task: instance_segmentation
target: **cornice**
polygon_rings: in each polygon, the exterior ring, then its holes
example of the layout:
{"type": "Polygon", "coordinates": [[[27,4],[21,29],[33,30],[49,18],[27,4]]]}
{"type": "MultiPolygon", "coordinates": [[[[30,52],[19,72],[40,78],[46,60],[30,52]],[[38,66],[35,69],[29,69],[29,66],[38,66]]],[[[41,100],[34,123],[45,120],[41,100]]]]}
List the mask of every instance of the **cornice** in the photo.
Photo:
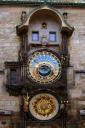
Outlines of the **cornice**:
{"type": "Polygon", "coordinates": [[[4,1],[0,0],[0,5],[6,5],[17,6],[21,6],[34,7],[40,6],[45,4],[48,5],[55,7],[59,7],[59,8],[63,7],[67,8],[65,7],[76,7],[85,8],[85,3],[81,3],[77,2],[79,3],[67,2],[45,2],[47,3],[43,2],[35,2],[31,1],[33,2],[29,1],[24,1],[26,0],[22,1],[16,1],[18,0],[14,1],[10,1],[12,0],[6,1],[4,1]]]}

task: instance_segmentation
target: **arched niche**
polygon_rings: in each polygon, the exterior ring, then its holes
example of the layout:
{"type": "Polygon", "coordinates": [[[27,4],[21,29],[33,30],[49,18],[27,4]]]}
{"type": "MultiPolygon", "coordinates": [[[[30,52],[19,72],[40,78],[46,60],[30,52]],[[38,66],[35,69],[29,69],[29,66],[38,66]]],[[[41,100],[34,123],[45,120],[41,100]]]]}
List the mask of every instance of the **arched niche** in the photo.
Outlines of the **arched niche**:
{"type": "MultiPolygon", "coordinates": [[[[64,32],[68,34],[66,35],[70,36],[72,33],[74,29],[74,28],[67,24],[63,17],[58,11],[53,8],[47,6],[43,6],[43,7],[38,8],[31,11],[29,15],[28,14],[26,21],[25,19],[25,23],[24,21],[21,25],[17,26],[17,33],[19,34],[28,32],[29,29],[28,29],[30,25],[30,23],[33,17],[35,17],[37,15],[42,15],[46,16],[46,13],[49,17],[53,16],[51,17],[55,19],[55,22],[56,20],[60,27],[60,32],[64,33],[64,32]]],[[[40,20],[39,17],[38,20],[40,20]]]]}
{"type": "Polygon", "coordinates": [[[31,43],[39,43],[39,44],[45,41],[48,43],[53,44],[57,43],[58,45],[61,41],[61,32],[60,34],[61,28],[61,22],[59,18],[51,11],[46,9],[42,9],[34,13],[33,14],[30,18],[29,22],[28,33],[28,42],[31,43]],[[35,42],[35,41],[32,40],[32,32],[39,32],[39,40],[35,42]],[[55,36],[55,40],[53,41],[49,39],[49,35],[51,35],[51,34],[55,36]]]}

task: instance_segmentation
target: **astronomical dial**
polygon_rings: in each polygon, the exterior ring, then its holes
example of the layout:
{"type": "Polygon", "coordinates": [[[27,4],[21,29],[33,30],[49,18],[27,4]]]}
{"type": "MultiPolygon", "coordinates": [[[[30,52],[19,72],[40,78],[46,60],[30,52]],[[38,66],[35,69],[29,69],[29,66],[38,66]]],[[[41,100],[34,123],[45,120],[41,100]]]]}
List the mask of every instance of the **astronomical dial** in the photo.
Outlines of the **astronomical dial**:
{"type": "Polygon", "coordinates": [[[35,52],[31,57],[31,58],[28,63],[28,70],[27,74],[29,78],[30,77],[32,80],[41,84],[48,84],[56,80],[57,79],[59,79],[61,72],[61,63],[58,57],[52,53],[47,51],[42,51],[38,52],[35,52]]]}
{"type": "Polygon", "coordinates": [[[33,116],[37,119],[42,120],[49,120],[56,116],[58,114],[59,108],[59,103],[57,99],[52,95],[48,93],[40,93],[42,94],[38,94],[34,96],[31,100],[29,104],[29,110],[32,115],[33,116]]]}

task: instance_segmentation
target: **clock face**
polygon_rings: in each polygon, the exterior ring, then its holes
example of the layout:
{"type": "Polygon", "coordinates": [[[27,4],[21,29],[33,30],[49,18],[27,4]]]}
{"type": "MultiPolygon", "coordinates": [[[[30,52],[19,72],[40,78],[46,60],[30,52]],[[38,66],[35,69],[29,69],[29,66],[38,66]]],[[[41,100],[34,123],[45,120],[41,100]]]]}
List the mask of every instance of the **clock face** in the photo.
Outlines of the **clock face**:
{"type": "Polygon", "coordinates": [[[50,52],[44,51],[40,51],[42,52],[35,52],[31,57],[28,63],[28,73],[27,71],[28,77],[29,77],[34,81],[38,83],[44,84],[48,84],[56,80],[57,79],[59,79],[61,72],[61,63],[58,57],[53,54],[50,52]]]}
{"type": "Polygon", "coordinates": [[[40,93],[42,94],[38,94],[34,96],[31,100],[29,104],[29,109],[31,113],[36,119],[43,120],[49,120],[56,116],[58,114],[59,108],[59,103],[57,99],[52,95],[47,93],[40,93]]]}

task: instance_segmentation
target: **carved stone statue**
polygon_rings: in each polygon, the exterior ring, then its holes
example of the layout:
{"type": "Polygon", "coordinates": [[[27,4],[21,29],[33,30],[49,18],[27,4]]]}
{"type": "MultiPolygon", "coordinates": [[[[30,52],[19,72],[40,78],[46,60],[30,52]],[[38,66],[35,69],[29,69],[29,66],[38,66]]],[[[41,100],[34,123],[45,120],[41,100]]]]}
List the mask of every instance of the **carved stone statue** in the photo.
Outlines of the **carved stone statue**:
{"type": "Polygon", "coordinates": [[[22,11],[21,17],[21,21],[22,23],[26,21],[27,15],[25,11],[22,11]]]}

